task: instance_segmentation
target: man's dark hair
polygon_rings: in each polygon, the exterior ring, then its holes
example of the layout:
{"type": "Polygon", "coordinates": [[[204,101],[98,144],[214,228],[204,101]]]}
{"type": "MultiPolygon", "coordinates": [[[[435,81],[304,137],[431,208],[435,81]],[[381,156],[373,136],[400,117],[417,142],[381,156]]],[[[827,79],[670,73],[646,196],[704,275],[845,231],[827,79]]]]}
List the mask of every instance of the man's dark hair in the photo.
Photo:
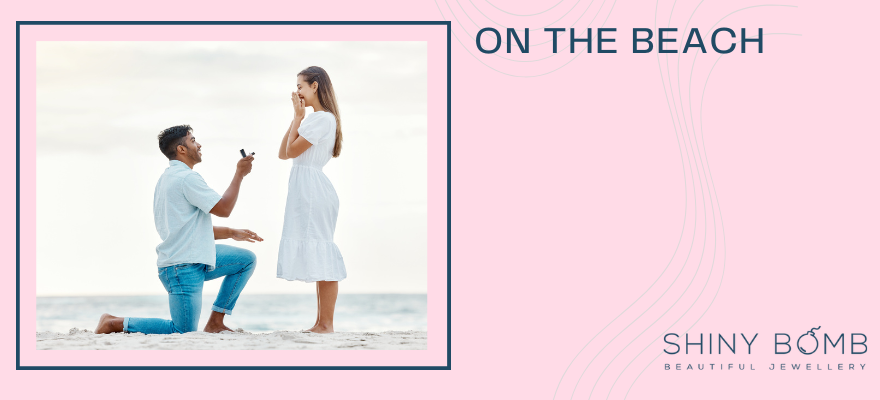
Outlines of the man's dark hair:
{"type": "Polygon", "coordinates": [[[182,145],[186,146],[185,140],[188,133],[192,132],[192,128],[188,125],[178,125],[165,129],[158,135],[159,147],[161,152],[170,160],[175,159],[177,154],[177,146],[182,145]]]}

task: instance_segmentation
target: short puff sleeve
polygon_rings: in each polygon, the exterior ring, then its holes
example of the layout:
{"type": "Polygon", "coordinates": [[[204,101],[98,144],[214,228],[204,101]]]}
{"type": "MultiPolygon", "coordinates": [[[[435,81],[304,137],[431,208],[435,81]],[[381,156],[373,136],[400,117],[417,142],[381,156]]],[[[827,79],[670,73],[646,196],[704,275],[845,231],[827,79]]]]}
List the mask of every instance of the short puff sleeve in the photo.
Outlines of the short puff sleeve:
{"type": "Polygon", "coordinates": [[[325,112],[313,113],[303,120],[298,130],[299,135],[304,138],[313,145],[316,145],[330,137],[335,136],[335,131],[331,133],[335,121],[332,114],[325,112]]]}

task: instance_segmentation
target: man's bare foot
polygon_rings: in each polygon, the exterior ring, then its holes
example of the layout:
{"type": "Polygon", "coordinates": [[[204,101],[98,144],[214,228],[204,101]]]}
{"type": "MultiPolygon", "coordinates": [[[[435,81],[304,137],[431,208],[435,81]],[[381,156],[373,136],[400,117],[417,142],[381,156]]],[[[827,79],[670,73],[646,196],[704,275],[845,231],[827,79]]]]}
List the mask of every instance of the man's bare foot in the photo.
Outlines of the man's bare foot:
{"type": "Polygon", "coordinates": [[[317,325],[310,329],[306,330],[307,332],[316,333],[334,333],[333,327],[332,325],[322,324],[317,324],[317,325]]]}
{"type": "Polygon", "coordinates": [[[210,333],[218,333],[224,331],[234,331],[226,326],[223,321],[225,314],[220,312],[212,311],[208,321],[203,331],[210,333]]]}
{"type": "Polygon", "coordinates": [[[211,321],[210,320],[203,330],[203,331],[209,333],[218,333],[224,331],[229,331],[234,332],[233,330],[227,327],[223,324],[222,323],[218,324],[211,323],[211,321]]]}
{"type": "Polygon", "coordinates": [[[105,313],[101,316],[98,324],[95,330],[95,334],[105,334],[123,331],[123,318],[110,315],[105,313]]]}

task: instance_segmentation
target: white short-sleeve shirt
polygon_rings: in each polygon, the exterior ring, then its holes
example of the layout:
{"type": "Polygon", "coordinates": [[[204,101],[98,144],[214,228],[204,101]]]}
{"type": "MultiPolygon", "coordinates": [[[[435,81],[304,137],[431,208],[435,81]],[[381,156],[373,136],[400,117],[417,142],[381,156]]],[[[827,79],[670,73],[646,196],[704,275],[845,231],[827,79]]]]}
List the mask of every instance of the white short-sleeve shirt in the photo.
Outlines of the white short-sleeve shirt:
{"type": "Polygon", "coordinates": [[[156,186],[154,194],[154,223],[162,241],[156,248],[158,257],[157,264],[159,268],[186,263],[200,263],[210,266],[208,270],[213,270],[216,260],[216,254],[211,216],[210,211],[222,197],[208,186],[202,177],[181,161],[171,160],[170,165],[161,176],[156,186]]]}

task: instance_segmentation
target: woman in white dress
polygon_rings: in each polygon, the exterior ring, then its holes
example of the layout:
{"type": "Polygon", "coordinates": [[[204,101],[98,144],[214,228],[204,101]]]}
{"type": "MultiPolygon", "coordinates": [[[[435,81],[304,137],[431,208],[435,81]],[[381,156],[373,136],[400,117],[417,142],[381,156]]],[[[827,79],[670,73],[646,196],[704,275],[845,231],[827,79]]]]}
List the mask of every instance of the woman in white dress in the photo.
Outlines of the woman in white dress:
{"type": "Polygon", "coordinates": [[[341,122],[335,94],[329,76],[324,69],[312,65],[297,74],[297,91],[291,93],[295,116],[281,143],[279,156],[282,160],[293,159],[278,259],[277,277],[293,281],[316,282],[318,305],[317,319],[314,326],[307,331],[316,333],[333,333],[333,317],[338,291],[338,282],[347,276],[342,256],[333,239],[339,208],[339,200],[333,186],[321,169],[331,158],[339,156],[342,144],[341,122]],[[305,119],[305,107],[312,107],[314,111],[305,119]]]}

